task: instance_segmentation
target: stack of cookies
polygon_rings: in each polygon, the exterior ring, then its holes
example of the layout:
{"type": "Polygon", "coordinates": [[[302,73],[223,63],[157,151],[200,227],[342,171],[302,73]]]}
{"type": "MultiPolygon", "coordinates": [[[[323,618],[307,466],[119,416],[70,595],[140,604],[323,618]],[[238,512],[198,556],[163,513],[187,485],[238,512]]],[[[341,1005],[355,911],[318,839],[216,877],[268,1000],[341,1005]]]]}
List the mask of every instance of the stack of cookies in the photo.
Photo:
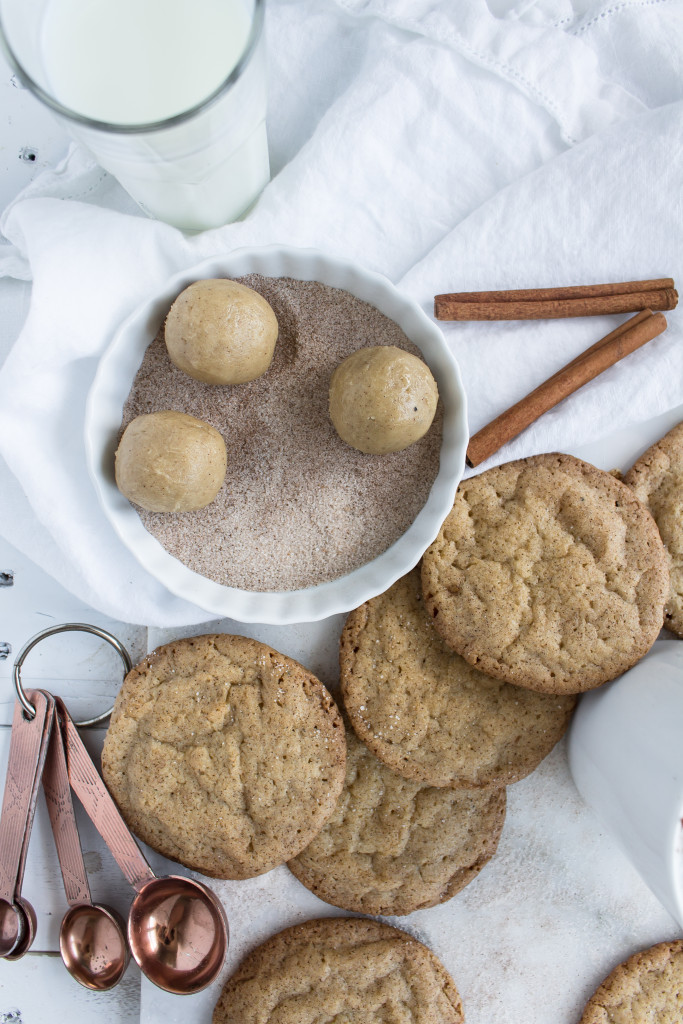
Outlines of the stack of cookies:
{"type": "MultiPolygon", "coordinates": [[[[396,778],[350,735],[349,770],[363,792],[363,807],[349,807],[348,789],[343,793],[346,743],[341,715],[324,685],[299,664],[258,641],[218,633],[177,641],[157,649],[128,674],[116,702],[102,755],[103,775],[128,824],[141,839],[168,857],[211,876],[245,880],[301,854],[334,813],[342,834],[350,816],[362,823],[367,806],[383,807],[377,837],[378,850],[404,835],[405,857],[388,853],[386,870],[377,869],[385,890],[405,910],[435,902],[462,887],[493,852],[505,813],[502,793],[460,796],[396,778]],[[440,829],[446,836],[444,857],[435,856],[429,845],[440,829]],[[386,789],[386,799],[377,798],[377,789],[386,789]]],[[[424,1024],[463,1024],[461,1000],[449,974],[426,947],[403,932],[376,921],[337,919],[307,922],[276,935],[252,953],[226,985],[214,1014],[214,1024],[251,1024],[276,1019],[310,1023],[339,1012],[360,1010],[366,1022],[386,1020],[385,1010],[411,1004],[411,1018],[424,1024]]],[[[373,871],[370,867],[356,888],[351,877],[340,891],[340,900],[355,899],[359,909],[372,909],[373,871]]]]}
{"type": "MultiPolygon", "coordinates": [[[[336,809],[312,842],[288,866],[311,891],[335,906],[359,913],[401,915],[448,900],[472,880],[496,851],[505,813],[505,786],[528,775],[563,736],[579,693],[621,674],[644,655],[659,633],[669,592],[668,556],[651,515],[627,486],[606,473],[567,455],[546,455],[499,467],[461,485],[452,511],[419,567],[349,615],[341,636],[340,667],[347,731],[347,775],[336,809]]],[[[244,1006],[265,990],[275,1018],[284,1005],[310,1020],[327,1011],[362,1007],[362,1020],[382,1020],[364,987],[366,973],[377,986],[377,960],[387,956],[384,935],[374,933],[371,947],[364,929],[385,926],[356,921],[310,922],[274,937],[251,955],[226,986],[214,1016],[214,1024],[252,1021],[244,1006]]],[[[432,998],[441,1000],[434,1021],[458,1020],[449,982],[441,974],[432,998]]],[[[418,980],[401,975],[401,990],[415,992],[418,980]]],[[[383,977],[399,982],[393,966],[383,977]]]]}
{"type": "MultiPolygon", "coordinates": [[[[329,904],[356,913],[397,916],[447,901],[472,880],[496,852],[505,817],[505,787],[531,773],[564,734],[579,693],[611,680],[642,658],[657,637],[667,608],[667,625],[680,629],[681,580],[670,590],[669,566],[681,568],[675,528],[668,555],[644,496],[663,524],[683,471],[673,456],[683,447],[683,434],[637,463],[626,482],[565,454],[541,455],[500,466],[461,484],[452,510],[419,567],[349,615],[341,636],[340,663],[344,718],[319,680],[296,662],[251,639],[220,635],[198,637],[159,648],[128,676],[117,702],[103,753],[104,777],[130,826],[142,839],[168,856],[212,876],[247,878],[285,862],[300,881],[329,904]]],[[[308,922],[274,936],[251,954],[226,985],[213,1017],[216,1024],[278,1020],[385,1020],[384,1008],[411,1001],[420,1023],[461,1024],[461,1001],[447,972],[424,946],[390,926],[356,918],[308,922]]]]}
{"type": "Polygon", "coordinates": [[[484,676],[451,650],[436,632],[422,601],[419,570],[414,570],[388,590],[351,613],[342,632],[340,654],[341,682],[346,712],[354,731],[347,730],[347,768],[345,785],[335,811],[315,840],[288,865],[298,879],[324,900],[344,909],[366,913],[400,915],[448,900],[474,878],[496,851],[505,816],[505,785],[527,775],[552,748],[567,727],[575,698],[532,693],[484,676]]]}
{"type": "Polygon", "coordinates": [[[567,728],[578,693],[616,677],[646,653],[660,630],[668,587],[667,557],[653,519],[628,488],[609,474],[567,455],[543,455],[498,467],[460,485],[452,511],[419,567],[349,615],[341,637],[340,670],[345,709],[357,738],[347,735],[348,759],[345,786],[335,812],[312,843],[288,864],[296,877],[323,899],[343,909],[378,914],[405,914],[449,899],[473,878],[495,852],[504,819],[505,786],[528,775],[552,749],[567,728]]]}

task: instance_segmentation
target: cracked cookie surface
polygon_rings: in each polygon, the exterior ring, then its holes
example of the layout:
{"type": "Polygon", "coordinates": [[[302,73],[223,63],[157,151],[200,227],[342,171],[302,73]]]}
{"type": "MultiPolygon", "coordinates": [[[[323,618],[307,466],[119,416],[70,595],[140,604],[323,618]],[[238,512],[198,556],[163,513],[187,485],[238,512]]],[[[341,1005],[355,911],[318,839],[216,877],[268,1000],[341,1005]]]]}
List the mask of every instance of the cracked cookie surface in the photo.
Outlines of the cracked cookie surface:
{"type": "Polygon", "coordinates": [[[463,1024],[464,1019],[460,997],[452,979],[435,955],[425,946],[402,931],[377,921],[349,918],[330,918],[309,921],[278,933],[250,953],[226,984],[213,1014],[213,1024],[321,1024],[328,1021],[343,1024],[463,1024]]]}
{"type": "Polygon", "coordinates": [[[644,453],[624,477],[624,483],[633,489],[636,496],[650,511],[657,525],[669,557],[670,591],[664,613],[664,626],[679,637],[683,637],[683,421],[644,453]]]}
{"type": "Polygon", "coordinates": [[[341,636],[340,653],[341,681],[345,705],[357,736],[390,768],[401,775],[433,786],[458,788],[501,787],[529,775],[566,731],[575,703],[575,697],[540,694],[489,677],[471,666],[445,643],[435,629],[422,601],[419,567],[395,583],[387,592],[365,603],[349,615],[341,636]]]}
{"type": "Polygon", "coordinates": [[[495,853],[505,818],[505,790],[458,790],[434,787],[403,778],[386,767],[351,731],[347,731],[346,782],[334,813],[310,845],[287,865],[301,882],[322,899],[338,907],[360,913],[400,915],[447,901],[474,879],[495,853]]]}
{"type": "Polygon", "coordinates": [[[669,584],[667,556],[653,518],[628,487],[609,474],[566,454],[538,455],[493,468],[460,484],[453,508],[423,560],[422,578],[424,599],[436,627],[450,646],[486,674],[547,693],[576,693],[596,687],[626,671],[648,651],[661,628],[669,584]]]}
{"type": "Polygon", "coordinates": [[[147,844],[170,858],[213,877],[240,879],[260,874],[296,855],[316,834],[333,811],[344,780],[345,742],[343,723],[335,703],[320,681],[301,665],[264,644],[239,636],[216,634],[180,640],[158,648],[129,673],[117,698],[102,755],[102,774],[129,827],[147,844]]]}
{"type": "Polygon", "coordinates": [[[664,942],[637,953],[615,968],[600,986],[587,1004],[579,1024],[679,1024],[683,1019],[683,939],[671,942],[664,942]]]}

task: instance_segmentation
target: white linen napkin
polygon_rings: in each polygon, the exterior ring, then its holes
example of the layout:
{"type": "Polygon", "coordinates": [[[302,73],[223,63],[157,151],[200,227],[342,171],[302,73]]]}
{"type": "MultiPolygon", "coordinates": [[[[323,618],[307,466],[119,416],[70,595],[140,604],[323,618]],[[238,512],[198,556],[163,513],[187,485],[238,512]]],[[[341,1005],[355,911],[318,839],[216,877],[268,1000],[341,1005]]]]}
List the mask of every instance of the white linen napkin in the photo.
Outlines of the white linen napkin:
{"type": "MultiPolygon", "coordinates": [[[[683,66],[669,40],[683,29],[683,6],[678,0],[604,7],[592,0],[547,0],[537,3],[429,0],[270,0],[267,22],[271,87],[269,125],[274,178],[246,220],[192,237],[132,213],[131,201],[79,148],[73,147],[63,165],[36,181],[4,214],[0,272],[34,280],[29,317],[2,370],[0,416],[2,532],[86,601],[120,620],[167,626],[205,621],[207,613],[171,595],[143,571],[119,542],[99,507],[86,471],[82,434],[85,399],[99,358],[122,320],[177,270],[236,247],[272,243],[315,246],[361,262],[393,279],[430,312],[433,295],[441,291],[571,284],[679,275],[683,236],[680,177],[683,118],[683,66]]],[[[553,449],[570,449],[683,402],[683,360],[678,313],[673,312],[667,332],[548,414],[499,454],[495,461],[553,449]]],[[[577,321],[443,325],[464,374],[473,432],[614,326],[613,317],[577,321]]]]}

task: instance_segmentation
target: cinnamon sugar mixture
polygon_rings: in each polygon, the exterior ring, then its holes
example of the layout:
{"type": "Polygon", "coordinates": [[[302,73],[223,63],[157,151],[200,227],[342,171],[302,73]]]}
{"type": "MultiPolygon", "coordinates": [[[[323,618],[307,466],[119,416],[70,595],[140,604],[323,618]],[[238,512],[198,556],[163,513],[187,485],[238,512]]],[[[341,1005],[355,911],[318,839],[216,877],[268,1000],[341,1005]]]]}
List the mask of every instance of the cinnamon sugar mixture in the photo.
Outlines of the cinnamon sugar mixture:
{"type": "Polygon", "coordinates": [[[347,446],[337,435],[328,417],[328,383],[337,364],[359,346],[395,345],[420,355],[395,322],[347,292],[318,283],[250,275],[238,280],[260,292],[272,306],[279,322],[279,336],[272,365],[263,377],[237,386],[212,386],[192,379],[170,363],[163,340],[163,328],[148,349],[124,407],[122,429],[137,415],[168,409],[182,411],[208,422],[221,432],[227,446],[228,466],[225,482],[214,503],[196,512],[161,514],[138,509],[143,524],[168,552],[194,571],[219,583],[248,590],[271,591],[300,589],[340,577],[375,558],[403,534],[426,501],[438,471],[441,436],[441,411],[426,436],[404,451],[387,455],[366,455],[347,446]]]}

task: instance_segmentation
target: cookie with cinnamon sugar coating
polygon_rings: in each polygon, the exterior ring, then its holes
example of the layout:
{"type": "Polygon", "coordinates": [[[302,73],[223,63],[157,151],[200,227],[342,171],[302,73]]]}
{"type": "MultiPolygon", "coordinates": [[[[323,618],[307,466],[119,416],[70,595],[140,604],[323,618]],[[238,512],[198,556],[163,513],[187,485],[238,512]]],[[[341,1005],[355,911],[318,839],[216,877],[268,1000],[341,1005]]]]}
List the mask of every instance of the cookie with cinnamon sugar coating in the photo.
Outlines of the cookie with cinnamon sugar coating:
{"type": "Polygon", "coordinates": [[[460,655],[483,672],[514,684],[547,693],[576,693],[596,687],[626,671],[647,652],[658,635],[669,590],[668,560],[655,521],[630,488],[609,474],[568,454],[539,455],[498,466],[460,484],[452,510],[423,559],[422,580],[425,603],[441,636],[460,655]]]}
{"type": "Polygon", "coordinates": [[[663,942],[635,954],[616,967],[598,988],[585,1007],[579,1024],[655,1024],[679,1024],[683,1019],[683,939],[670,942],[663,942]]]}
{"type": "Polygon", "coordinates": [[[341,683],[345,706],[356,734],[391,770],[405,777],[437,787],[466,788],[497,788],[519,780],[533,771],[564,733],[575,705],[575,697],[539,694],[484,675],[451,650],[434,628],[422,599],[419,568],[414,569],[385,592],[351,612],[342,631],[340,646],[341,683]]]}
{"type": "Polygon", "coordinates": [[[405,778],[391,771],[348,729],[347,734],[347,764],[345,785],[334,813],[314,840],[287,865],[294,875],[318,897],[335,906],[364,914],[401,915],[448,901],[469,884],[495,854],[504,823],[506,803],[506,789],[467,789],[439,788],[405,778]]]}
{"type": "Polygon", "coordinates": [[[453,980],[436,956],[425,946],[404,932],[378,921],[354,918],[329,918],[308,921],[278,933],[251,952],[225,985],[214,1011],[212,1024],[282,1024],[318,1024],[322,1021],[342,1021],[346,1024],[381,1024],[388,1021],[418,1024],[463,1024],[464,1018],[460,997],[453,980]]]}
{"type": "Polygon", "coordinates": [[[155,650],[127,675],[116,701],[102,753],[102,775],[128,825],[137,836],[164,855],[212,877],[238,879],[251,878],[287,861],[307,845],[333,812],[345,775],[345,739],[342,719],[332,697],[319,680],[300,664],[257,640],[229,634],[210,634],[174,641],[155,650]]]}
{"type": "Polygon", "coordinates": [[[624,477],[623,482],[633,490],[637,498],[648,507],[656,522],[668,555],[671,587],[664,614],[664,626],[679,637],[683,637],[683,422],[681,422],[645,452],[636,462],[624,477]]]}

